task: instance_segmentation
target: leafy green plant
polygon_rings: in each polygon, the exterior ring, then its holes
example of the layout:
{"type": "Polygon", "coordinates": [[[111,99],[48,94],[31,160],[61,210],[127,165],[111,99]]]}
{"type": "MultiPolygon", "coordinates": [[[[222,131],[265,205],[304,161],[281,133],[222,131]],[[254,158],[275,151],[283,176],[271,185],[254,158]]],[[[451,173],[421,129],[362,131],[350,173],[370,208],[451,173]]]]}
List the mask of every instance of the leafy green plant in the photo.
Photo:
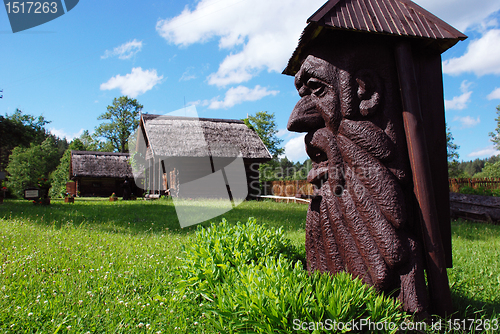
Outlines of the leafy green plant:
{"type": "MultiPolygon", "coordinates": [[[[361,319],[369,319],[374,322],[384,322],[398,324],[408,317],[401,311],[399,302],[379,294],[374,289],[363,284],[360,279],[353,279],[349,274],[343,273],[333,276],[317,272],[310,275],[303,267],[300,254],[285,237],[281,229],[268,229],[262,225],[258,225],[254,219],[249,219],[248,223],[231,226],[226,221],[208,228],[198,228],[193,241],[184,250],[179,269],[179,287],[184,294],[186,290],[197,293],[208,314],[209,321],[221,332],[289,333],[291,331],[304,329],[303,324],[347,323],[361,319]]],[[[316,332],[331,331],[326,325],[316,332]]]]}
{"type": "Polygon", "coordinates": [[[236,225],[230,225],[224,218],[219,225],[212,224],[209,228],[198,227],[193,241],[188,248],[183,248],[184,257],[179,272],[181,278],[179,282],[181,287],[194,287],[201,292],[206,292],[215,287],[218,283],[222,283],[229,274],[237,268],[245,264],[257,263],[264,260],[268,257],[282,254],[288,258],[298,260],[300,256],[298,251],[285,236],[282,228],[277,229],[271,228],[269,229],[262,225],[258,225],[255,219],[250,218],[246,224],[237,223],[236,225]]]}

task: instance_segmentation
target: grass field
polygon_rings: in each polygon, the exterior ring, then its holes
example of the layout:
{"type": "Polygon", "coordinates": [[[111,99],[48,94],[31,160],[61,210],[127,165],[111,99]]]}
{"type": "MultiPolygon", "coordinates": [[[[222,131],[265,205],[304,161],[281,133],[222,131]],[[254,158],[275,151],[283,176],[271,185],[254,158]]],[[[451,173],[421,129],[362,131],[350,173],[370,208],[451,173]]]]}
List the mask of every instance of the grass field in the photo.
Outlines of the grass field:
{"type": "MultiPolygon", "coordinates": [[[[188,296],[176,294],[173,282],[181,246],[190,241],[195,227],[180,229],[172,202],[167,200],[115,202],[97,199],[77,199],[74,204],[66,204],[61,200],[54,200],[50,206],[36,206],[26,201],[7,200],[0,207],[0,248],[1,252],[0,287],[0,332],[13,333],[67,333],[118,333],[137,332],[160,333],[217,333],[206,321],[198,304],[188,296]]],[[[500,226],[457,221],[453,223],[454,268],[449,270],[452,295],[459,317],[500,318],[500,268],[498,262],[500,255],[500,226]]],[[[211,221],[219,222],[224,216],[231,224],[254,217],[261,223],[276,227],[283,226],[288,237],[297,245],[303,246],[305,237],[304,230],[307,205],[265,202],[245,202],[233,210],[211,221]]]]}

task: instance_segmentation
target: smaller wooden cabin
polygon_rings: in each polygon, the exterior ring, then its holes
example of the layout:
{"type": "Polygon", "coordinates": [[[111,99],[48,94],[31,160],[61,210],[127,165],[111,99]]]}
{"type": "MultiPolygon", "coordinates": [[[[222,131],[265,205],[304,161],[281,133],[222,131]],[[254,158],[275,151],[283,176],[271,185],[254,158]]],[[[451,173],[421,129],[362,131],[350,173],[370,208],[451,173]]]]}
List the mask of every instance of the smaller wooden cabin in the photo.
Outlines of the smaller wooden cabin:
{"type": "Polygon", "coordinates": [[[130,154],[126,153],[98,152],[85,151],[71,151],[70,174],[70,179],[76,183],[76,191],[80,193],[80,196],[87,197],[106,197],[110,196],[114,193],[119,197],[123,197],[123,187],[126,177],[128,180],[133,194],[138,192],[135,185],[131,167],[129,163],[130,154]]]}

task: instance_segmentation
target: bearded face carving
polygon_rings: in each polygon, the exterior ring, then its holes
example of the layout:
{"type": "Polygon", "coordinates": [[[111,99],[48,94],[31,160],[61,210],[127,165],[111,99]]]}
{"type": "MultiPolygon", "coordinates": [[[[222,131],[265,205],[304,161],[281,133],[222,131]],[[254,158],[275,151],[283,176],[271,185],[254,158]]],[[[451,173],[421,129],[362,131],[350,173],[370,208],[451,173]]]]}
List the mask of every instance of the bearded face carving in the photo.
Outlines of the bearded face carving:
{"type": "Polygon", "coordinates": [[[295,84],[301,98],[291,114],[288,124],[289,131],[307,132],[305,139],[306,151],[314,164],[307,181],[315,185],[315,195],[308,210],[306,228],[307,270],[336,273],[340,271],[347,271],[380,291],[389,292],[397,291],[406,311],[415,312],[425,312],[428,306],[423,257],[419,231],[415,226],[418,219],[412,187],[411,173],[405,139],[401,103],[397,86],[397,77],[392,52],[383,45],[362,46],[348,45],[343,46],[311,48],[295,77],[295,84]]]}

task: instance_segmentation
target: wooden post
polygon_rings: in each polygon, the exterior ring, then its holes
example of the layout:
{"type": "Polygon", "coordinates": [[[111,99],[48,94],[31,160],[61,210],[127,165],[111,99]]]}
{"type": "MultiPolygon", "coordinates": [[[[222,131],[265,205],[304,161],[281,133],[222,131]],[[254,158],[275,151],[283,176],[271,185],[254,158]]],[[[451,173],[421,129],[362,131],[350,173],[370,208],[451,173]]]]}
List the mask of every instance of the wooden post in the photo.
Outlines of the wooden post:
{"type": "Polygon", "coordinates": [[[151,158],[149,159],[148,160],[148,164],[149,166],[147,175],[148,181],[147,180],[148,186],[148,192],[150,196],[152,194],[153,184],[154,175],[153,174],[152,158],[151,158]]]}
{"type": "Polygon", "coordinates": [[[431,303],[434,313],[444,317],[452,314],[451,296],[447,274],[445,256],[440,233],[438,216],[434,194],[431,169],[428,157],[419,99],[418,94],[418,87],[415,73],[413,56],[410,43],[406,40],[398,45],[395,52],[403,106],[403,118],[411,167],[413,176],[414,190],[421,211],[422,223],[422,231],[427,263],[427,273],[431,303]]]}

